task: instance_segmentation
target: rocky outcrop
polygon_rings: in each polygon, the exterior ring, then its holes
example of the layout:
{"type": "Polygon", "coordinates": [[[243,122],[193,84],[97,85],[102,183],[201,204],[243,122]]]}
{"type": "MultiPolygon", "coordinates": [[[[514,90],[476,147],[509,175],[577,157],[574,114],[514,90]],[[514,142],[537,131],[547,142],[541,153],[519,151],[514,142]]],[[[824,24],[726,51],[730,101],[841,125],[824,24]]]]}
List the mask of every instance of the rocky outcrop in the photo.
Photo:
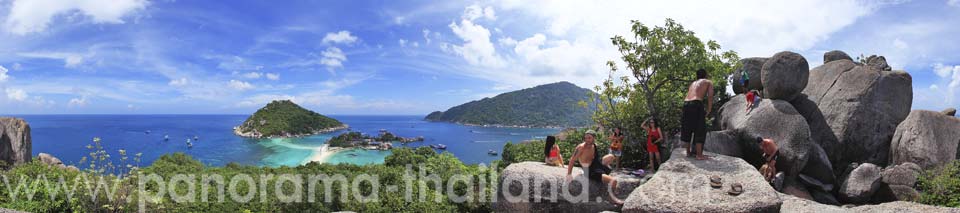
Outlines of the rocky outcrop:
{"type": "Polygon", "coordinates": [[[805,58],[799,54],[793,52],[785,51],[776,54],[767,60],[763,65],[761,71],[761,80],[763,87],[764,98],[791,101],[808,85],[809,66],[805,58]]]}
{"type": "Polygon", "coordinates": [[[732,86],[734,90],[735,94],[740,94],[745,93],[750,90],[762,90],[763,86],[761,80],[761,70],[763,65],[767,60],[769,58],[757,57],[753,57],[749,58],[745,58],[740,60],[742,66],[737,70],[733,73],[733,79],[734,85],[732,86]],[[742,73],[746,72],[749,79],[748,85],[746,90],[742,87],[741,83],[742,73]]]}
{"type": "MultiPolygon", "coordinates": [[[[776,212],[780,210],[781,202],[778,194],[763,178],[756,168],[738,158],[719,155],[712,153],[704,153],[711,156],[710,160],[700,161],[684,157],[675,157],[664,163],[661,168],[649,181],[633,191],[625,201],[622,211],[627,212],[776,212]],[[743,187],[744,193],[738,196],[728,195],[727,191],[732,183],[740,183],[743,187]],[[723,184],[723,188],[717,189],[711,188],[709,178],[712,174],[721,177],[723,184]]],[[[684,156],[684,149],[674,149],[672,156],[684,156]]]]}
{"type": "Polygon", "coordinates": [[[832,162],[834,166],[846,165],[853,162],[867,162],[883,165],[887,163],[889,144],[897,125],[907,117],[912,101],[912,79],[908,73],[900,71],[883,71],[870,66],[860,65],[848,60],[836,60],[817,67],[810,71],[809,84],[802,92],[819,107],[823,117],[837,139],[839,148],[831,151],[825,145],[824,147],[831,159],[840,159],[832,162]]]}
{"type": "Polygon", "coordinates": [[[29,124],[24,120],[16,118],[0,118],[0,161],[4,161],[8,165],[16,165],[29,162],[31,160],[32,144],[29,124]]]}
{"type": "MultiPolygon", "coordinates": [[[[522,162],[512,164],[505,168],[501,174],[497,201],[493,205],[496,212],[597,212],[611,210],[616,210],[616,207],[608,202],[607,186],[601,183],[587,180],[579,167],[573,168],[574,180],[567,183],[566,176],[567,169],[553,166],[548,166],[540,162],[522,162]]],[[[614,193],[621,199],[631,192],[640,185],[640,179],[627,176],[615,176],[618,181],[618,188],[614,193]]]]}
{"type": "Polygon", "coordinates": [[[874,194],[881,187],[881,181],[880,168],[874,164],[864,163],[852,171],[851,173],[843,183],[839,192],[840,198],[849,203],[855,203],[857,204],[869,202],[874,194]]]}
{"type": "Polygon", "coordinates": [[[821,204],[805,199],[786,194],[779,194],[783,201],[781,212],[788,213],[845,213],[868,212],[891,213],[920,212],[960,212],[959,208],[950,208],[926,205],[917,203],[900,201],[880,204],[878,205],[868,205],[848,207],[842,207],[838,206],[821,204]]]}
{"type": "Polygon", "coordinates": [[[823,57],[823,63],[826,64],[826,63],[838,60],[848,60],[852,61],[852,58],[846,53],[842,51],[838,50],[834,50],[832,51],[826,52],[823,57]]]}
{"type": "Polygon", "coordinates": [[[888,167],[881,172],[882,181],[887,184],[894,185],[902,185],[911,187],[915,185],[919,176],[923,170],[919,165],[910,162],[888,167]]]}
{"type": "Polygon", "coordinates": [[[944,165],[952,160],[956,159],[958,146],[960,143],[960,119],[953,117],[944,115],[938,112],[922,110],[913,110],[909,115],[897,128],[891,143],[891,148],[889,152],[891,165],[896,165],[908,162],[914,163],[926,169],[944,165]]]}
{"type": "Polygon", "coordinates": [[[956,116],[956,111],[958,111],[954,108],[947,108],[940,112],[943,113],[944,115],[951,116],[956,116]]]}
{"type": "MultiPolygon", "coordinates": [[[[831,165],[835,162],[839,162],[841,147],[836,135],[834,135],[830,126],[827,122],[819,108],[815,102],[811,100],[806,94],[801,94],[796,98],[790,102],[794,107],[804,118],[806,120],[811,132],[811,138],[823,151],[831,165]]],[[[834,165],[834,169],[840,165],[834,165]]]]}
{"type": "Polygon", "coordinates": [[[869,66],[875,69],[885,71],[891,71],[892,69],[888,64],[886,60],[883,56],[872,55],[866,58],[866,66],[869,66]]]}
{"type": "Polygon", "coordinates": [[[69,166],[64,164],[61,160],[54,156],[50,154],[44,153],[40,153],[39,155],[38,153],[38,158],[41,162],[50,166],[58,167],[59,168],[74,171],[80,171],[77,167],[70,165],[69,166]]]}

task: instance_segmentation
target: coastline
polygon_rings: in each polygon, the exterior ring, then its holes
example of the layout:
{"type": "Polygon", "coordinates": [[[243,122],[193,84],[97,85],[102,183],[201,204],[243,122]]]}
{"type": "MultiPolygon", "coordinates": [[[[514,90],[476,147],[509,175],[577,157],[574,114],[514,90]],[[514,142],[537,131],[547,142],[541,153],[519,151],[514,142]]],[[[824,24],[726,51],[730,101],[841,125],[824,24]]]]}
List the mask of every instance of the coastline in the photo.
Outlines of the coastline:
{"type": "Polygon", "coordinates": [[[331,147],[329,147],[329,144],[323,144],[322,146],[318,147],[313,150],[313,154],[302,162],[300,164],[306,164],[312,162],[317,162],[322,164],[329,160],[331,157],[340,152],[352,149],[354,148],[331,147]]]}
{"type": "Polygon", "coordinates": [[[349,125],[345,124],[339,126],[322,129],[314,131],[310,133],[302,134],[291,135],[281,136],[265,136],[267,137],[261,135],[257,132],[240,132],[240,126],[233,127],[233,133],[238,136],[248,138],[255,138],[259,139],[266,138],[296,138],[303,137],[320,134],[328,133],[345,129],[349,129],[349,125]]]}
{"type": "Polygon", "coordinates": [[[546,126],[524,125],[516,125],[494,124],[479,124],[460,122],[437,120],[424,119],[425,121],[434,122],[440,122],[451,123],[466,126],[483,127],[506,128],[537,128],[554,129],[577,128],[583,128],[581,127],[575,127],[553,126],[546,126]]]}

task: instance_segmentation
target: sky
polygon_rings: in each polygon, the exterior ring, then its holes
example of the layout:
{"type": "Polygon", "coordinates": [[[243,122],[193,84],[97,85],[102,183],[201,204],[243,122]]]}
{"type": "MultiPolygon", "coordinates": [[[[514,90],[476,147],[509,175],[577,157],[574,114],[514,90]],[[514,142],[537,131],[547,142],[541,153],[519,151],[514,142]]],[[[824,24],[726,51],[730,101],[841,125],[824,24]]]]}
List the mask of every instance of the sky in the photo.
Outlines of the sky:
{"type": "Polygon", "coordinates": [[[848,0],[773,1],[765,0],[719,1],[674,0],[670,1],[546,1],[509,0],[473,1],[259,1],[85,0],[0,0],[0,114],[248,114],[274,99],[288,99],[323,114],[391,114],[422,115],[504,92],[565,80],[586,88],[592,88],[608,76],[607,61],[619,61],[619,54],[609,39],[616,35],[630,36],[630,20],[637,20],[649,26],[662,25],[667,17],[674,19],[702,39],[718,41],[723,50],[734,50],[742,57],[768,57],[782,50],[802,53],[812,68],[821,65],[823,52],[840,49],[853,56],[883,54],[894,69],[908,71],[913,78],[914,109],[942,110],[960,103],[960,0],[888,0],[872,1],[848,0]]]}

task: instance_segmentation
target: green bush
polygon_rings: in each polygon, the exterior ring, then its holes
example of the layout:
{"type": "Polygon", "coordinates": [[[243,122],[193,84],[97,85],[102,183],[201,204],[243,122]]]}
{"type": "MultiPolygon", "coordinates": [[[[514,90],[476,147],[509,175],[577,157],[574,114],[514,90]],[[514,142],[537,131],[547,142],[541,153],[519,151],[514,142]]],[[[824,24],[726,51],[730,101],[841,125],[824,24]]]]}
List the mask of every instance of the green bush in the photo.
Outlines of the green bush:
{"type": "Polygon", "coordinates": [[[916,202],[932,205],[952,207],[960,207],[960,161],[954,161],[942,167],[925,171],[918,180],[918,187],[921,194],[916,202]]]}

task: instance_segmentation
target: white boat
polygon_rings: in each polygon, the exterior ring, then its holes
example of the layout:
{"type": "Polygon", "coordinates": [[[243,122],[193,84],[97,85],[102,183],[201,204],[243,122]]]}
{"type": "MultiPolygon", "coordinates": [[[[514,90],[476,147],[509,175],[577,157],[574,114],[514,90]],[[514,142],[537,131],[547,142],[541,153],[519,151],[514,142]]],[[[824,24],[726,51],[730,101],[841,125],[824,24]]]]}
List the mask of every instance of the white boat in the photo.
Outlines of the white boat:
{"type": "Polygon", "coordinates": [[[164,135],[164,141],[168,141],[169,139],[169,135],[164,135]]]}

